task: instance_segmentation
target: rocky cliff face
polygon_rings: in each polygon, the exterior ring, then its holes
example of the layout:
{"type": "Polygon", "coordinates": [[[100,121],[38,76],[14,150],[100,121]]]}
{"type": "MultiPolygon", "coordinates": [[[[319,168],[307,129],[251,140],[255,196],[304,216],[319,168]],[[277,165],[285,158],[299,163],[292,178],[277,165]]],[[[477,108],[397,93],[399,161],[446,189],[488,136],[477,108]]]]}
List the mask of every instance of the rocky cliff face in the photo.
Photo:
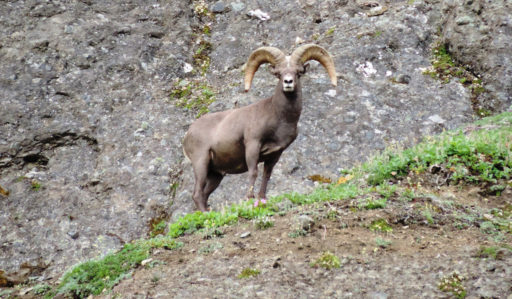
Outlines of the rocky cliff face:
{"type": "MultiPolygon", "coordinates": [[[[473,119],[475,101],[490,111],[507,110],[511,104],[512,63],[510,51],[512,40],[511,3],[507,1],[345,1],[341,0],[257,1],[41,1],[2,1],[0,10],[0,184],[10,195],[0,195],[0,269],[24,279],[30,276],[43,279],[56,275],[71,265],[118,248],[125,242],[147,236],[152,224],[193,210],[191,166],[184,160],[181,148],[182,136],[200,109],[186,101],[198,93],[199,106],[207,100],[209,111],[216,111],[247,104],[271,95],[276,80],[263,68],[258,71],[249,94],[242,93],[242,67],[251,51],[262,45],[272,45],[289,52],[303,42],[319,43],[333,54],[339,77],[338,88],[332,91],[322,66],[314,65],[302,81],[305,103],[298,138],[283,155],[272,176],[269,195],[292,191],[306,192],[315,186],[308,177],[317,174],[334,180],[342,169],[364,160],[372,153],[392,144],[411,144],[425,136],[454,128],[473,119]],[[423,71],[431,65],[431,46],[436,42],[446,43],[455,61],[482,80],[486,91],[477,97],[455,78],[445,83],[425,75],[423,71]],[[254,12],[257,8],[269,15],[269,19],[254,12]]],[[[228,176],[210,199],[213,209],[240,200],[245,193],[246,176],[228,176]]]]}

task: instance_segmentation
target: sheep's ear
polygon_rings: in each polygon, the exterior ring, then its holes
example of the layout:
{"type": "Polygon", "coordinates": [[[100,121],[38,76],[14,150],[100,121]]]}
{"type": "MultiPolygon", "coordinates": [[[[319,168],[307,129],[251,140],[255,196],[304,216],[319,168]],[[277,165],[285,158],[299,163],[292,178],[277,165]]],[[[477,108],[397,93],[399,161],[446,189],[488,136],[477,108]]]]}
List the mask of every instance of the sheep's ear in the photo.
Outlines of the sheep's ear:
{"type": "Polygon", "coordinates": [[[308,64],[310,63],[305,63],[303,66],[302,70],[299,71],[300,75],[301,75],[305,74],[308,70],[310,65],[308,64]]]}

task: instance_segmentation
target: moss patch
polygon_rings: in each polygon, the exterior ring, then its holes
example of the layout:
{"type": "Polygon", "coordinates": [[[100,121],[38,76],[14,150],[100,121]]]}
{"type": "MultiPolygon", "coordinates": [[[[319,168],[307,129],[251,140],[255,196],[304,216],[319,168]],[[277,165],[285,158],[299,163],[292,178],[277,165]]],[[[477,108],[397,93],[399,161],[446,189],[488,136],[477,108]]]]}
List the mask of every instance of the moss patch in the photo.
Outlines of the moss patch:
{"type": "Polygon", "coordinates": [[[477,99],[485,90],[481,79],[480,79],[465,67],[458,65],[447,48],[448,45],[438,42],[432,47],[432,61],[431,59],[432,66],[423,72],[424,74],[441,81],[444,83],[449,83],[453,78],[457,78],[457,80],[467,88],[469,88],[472,94],[471,99],[474,111],[478,116],[483,117],[489,116],[492,113],[479,105],[477,99]]]}

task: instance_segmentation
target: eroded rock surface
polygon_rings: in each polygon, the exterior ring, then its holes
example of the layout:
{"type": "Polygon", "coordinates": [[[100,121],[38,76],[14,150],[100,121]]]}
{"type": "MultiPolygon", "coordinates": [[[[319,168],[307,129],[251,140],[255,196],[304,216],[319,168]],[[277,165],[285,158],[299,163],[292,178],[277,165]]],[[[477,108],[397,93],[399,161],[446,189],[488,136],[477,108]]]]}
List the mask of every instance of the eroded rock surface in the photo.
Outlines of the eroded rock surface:
{"type": "MultiPolygon", "coordinates": [[[[430,46],[439,39],[448,44],[457,61],[470,65],[483,80],[487,90],[484,100],[496,111],[508,109],[511,103],[510,70],[510,7],[507,1],[480,2],[476,1],[398,1],[375,3],[360,1],[212,1],[206,3],[216,14],[200,16],[195,9],[198,1],[38,1],[26,0],[0,3],[0,184],[10,195],[0,197],[0,268],[8,273],[19,273],[21,265],[31,265],[36,270],[25,274],[41,279],[55,276],[74,264],[119,248],[125,242],[148,235],[150,220],[158,218],[167,219],[195,209],[190,197],[193,181],[190,164],[184,161],[180,142],[196,113],[175,106],[170,94],[176,78],[198,78],[201,71],[193,62],[199,38],[212,44],[208,54],[211,64],[204,75],[216,93],[216,100],[209,108],[216,111],[248,104],[271,95],[276,81],[263,66],[257,73],[250,93],[242,93],[242,67],[251,51],[262,45],[272,45],[291,52],[300,42],[315,42],[327,48],[333,55],[339,77],[338,88],[332,90],[323,68],[313,64],[310,71],[303,79],[304,106],[299,137],[283,155],[274,172],[269,189],[270,196],[291,191],[306,192],[314,187],[308,176],[318,174],[335,179],[340,169],[349,167],[391,144],[412,144],[424,136],[455,128],[474,119],[470,92],[456,80],[444,84],[422,74],[430,64],[430,46]],[[258,9],[271,17],[264,21],[246,13],[258,9]],[[198,30],[207,24],[210,32],[198,30]],[[471,36],[471,43],[462,38],[471,36]]],[[[240,200],[245,193],[246,175],[228,176],[210,199],[213,209],[240,200]]]]}

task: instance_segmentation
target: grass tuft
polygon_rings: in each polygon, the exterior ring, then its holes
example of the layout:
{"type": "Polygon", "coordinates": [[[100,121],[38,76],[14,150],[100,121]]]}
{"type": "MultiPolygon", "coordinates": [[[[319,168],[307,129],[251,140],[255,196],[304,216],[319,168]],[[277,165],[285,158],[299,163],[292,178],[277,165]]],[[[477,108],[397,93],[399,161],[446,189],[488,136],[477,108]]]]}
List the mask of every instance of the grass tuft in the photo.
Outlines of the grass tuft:
{"type": "Polygon", "coordinates": [[[142,240],[131,243],[125,245],[121,251],[109,254],[101,259],[88,261],[76,266],[70,271],[63,276],[62,281],[58,287],[56,293],[82,298],[100,294],[103,290],[112,288],[115,284],[128,275],[129,271],[139,265],[144,260],[148,258],[152,248],[158,248],[175,249],[184,245],[168,237],[159,236],[148,240],[142,240]]]}
{"type": "Polygon", "coordinates": [[[322,254],[318,259],[317,259],[311,263],[311,267],[320,267],[324,268],[328,270],[335,268],[339,268],[341,267],[341,263],[339,258],[335,255],[328,251],[323,253],[322,254]]]}
{"type": "Polygon", "coordinates": [[[260,274],[260,270],[251,268],[244,268],[238,276],[238,278],[243,279],[247,278],[254,277],[260,274]]]}

